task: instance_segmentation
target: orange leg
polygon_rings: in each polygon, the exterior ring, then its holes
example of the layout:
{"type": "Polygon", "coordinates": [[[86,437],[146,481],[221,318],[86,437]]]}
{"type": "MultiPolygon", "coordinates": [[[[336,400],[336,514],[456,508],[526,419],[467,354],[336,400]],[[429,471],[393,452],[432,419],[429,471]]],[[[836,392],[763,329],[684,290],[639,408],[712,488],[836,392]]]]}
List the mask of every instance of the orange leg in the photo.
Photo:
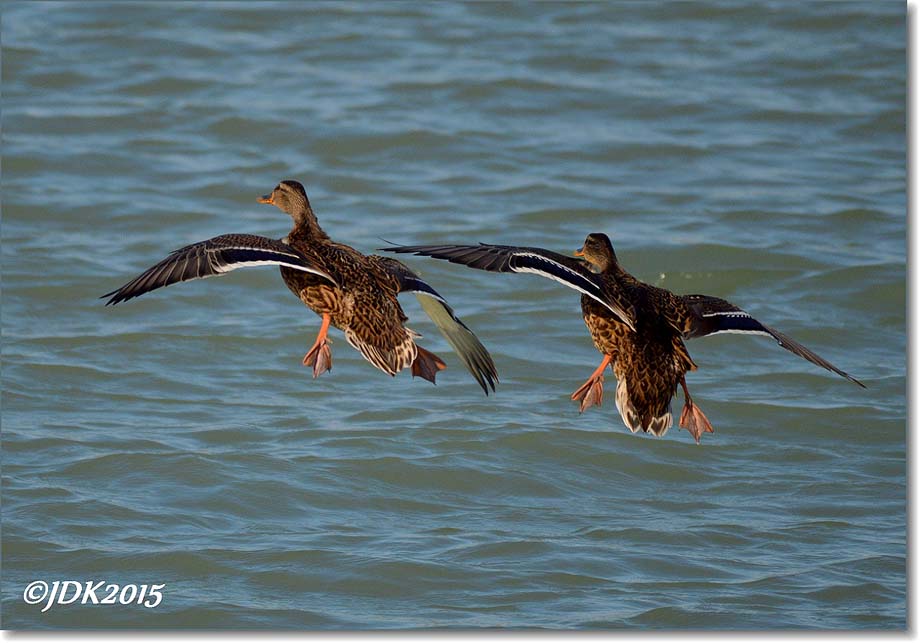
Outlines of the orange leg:
{"type": "Polygon", "coordinates": [[[681,377],[680,383],[683,389],[685,400],[685,404],[682,410],[679,421],[679,426],[688,430],[694,438],[698,445],[703,432],[714,432],[710,423],[699,407],[694,404],[688,390],[684,377],[681,377]]]}
{"type": "Polygon", "coordinates": [[[603,395],[603,384],[604,380],[603,373],[611,362],[611,355],[605,355],[600,365],[592,374],[586,382],[571,395],[572,400],[580,401],[580,413],[594,405],[601,406],[603,395]]]}
{"type": "Polygon", "coordinates": [[[303,359],[303,366],[313,366],[313,377],[315,378],[327,370],[331,370],[332,364],[331,352],[327,336],[331,318],[330,313],[324,313],[322,317],[322,324],[319,333],[313,345],[303,359]]]}

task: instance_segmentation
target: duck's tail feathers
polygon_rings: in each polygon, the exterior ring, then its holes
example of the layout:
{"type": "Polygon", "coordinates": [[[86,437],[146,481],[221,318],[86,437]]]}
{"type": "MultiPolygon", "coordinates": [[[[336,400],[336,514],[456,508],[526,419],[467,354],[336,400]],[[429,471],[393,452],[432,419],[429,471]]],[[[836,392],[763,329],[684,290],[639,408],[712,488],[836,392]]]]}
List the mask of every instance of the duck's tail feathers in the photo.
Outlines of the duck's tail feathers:
{"type": "Polygon", "coordinates": [[[658,437],[664,436],[672,425],[673,419],[669,403],[662,414],[654,415],[648,412],[644,414],[638,410],[630,397],[626,380],[620,379],[617,385],[615,403],[622,419],[631,432],[635,433],[641,430],[652,434],[658,437]]]}

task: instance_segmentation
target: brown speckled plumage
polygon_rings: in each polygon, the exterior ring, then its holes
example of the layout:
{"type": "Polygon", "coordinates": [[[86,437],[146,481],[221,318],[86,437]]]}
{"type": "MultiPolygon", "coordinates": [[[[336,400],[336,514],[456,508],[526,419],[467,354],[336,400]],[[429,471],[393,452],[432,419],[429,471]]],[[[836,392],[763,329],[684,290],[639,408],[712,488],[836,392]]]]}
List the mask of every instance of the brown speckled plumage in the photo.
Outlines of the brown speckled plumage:
{"type": "Polygon", "coordinates": [[[586,296],[582,296],[581,303],[585,323],[599,352],[610,356],[613,370],[617,380],[616,405],[625,424],[633,432],[643,430],[658,436],[663,435],[672,425],[671,400],[681,379],[687,371],[696,369],[681,338],[668,328],[652,323],[656,317],[646,316],[647,310],[638,310],[638,332],[633,332],[623,323],[609,315],[607,309],[586,296]]]}
{"type": "MultiPolygon", "coordinates": [[[[606,309],[590,297],[582,296],[581,303],[584,320],[598,352],[609,357],[617,382],[616,405],[625,424],[633,433],[642,430],[657,436],[663,436],[672,425],[671,400],[687,372],[697,369],[678,330],[686,315],[685,307],[679,297],[668,291],[641,282],[620,267],[610,247],[608,255],[601,241],[594,245],[590,236],[581,252],[596,270],[606,292],[614,292],[631,302],[635,318],[634,332],[606,309]]],[[[582,410],[592,405],[583,401],[582,410]]]]}
{"type": "Polygon", "coordinates": [[[761,323],[744,311],[725,300],[704,295],[680,295],[639,281],[620,266],[609,238],[604,233],[589,234],[583,247],[576,254],[585,260],[580,261],[544,249],[484,244],[475,245],[397,246],[386,250],[434,257],[488,271],[534,273],[560,282],[582,293],[581,302],[584,319],[597,349],[605,357],[591,376],[572,396],[583,410],[602,403],[605,368],[611,366],[617,379],[616,404],[624,423],[634,432],[641,430],[661,437],[672,424],[670,403],[680,384],[686,400],[679,422],[699,443],[702,433],[713,431],[709,421],[692,399],[686,385],[685,374],[697,368],[683,342],[688,339],[726,332],[766,335],[774,339],[780,346],[809,361],[863,386],[859,381],[785,335],[761,323]]]}
{"type": "Polygon", "coordinates": [[[313,368],[314,377],[331,368],[331,352],[327,335],[329,324],[343,331],[349,344],[374,366],[391,375],[411,366],[412,374],[434,382],[436,373],[446,367],[442,359],[415,344],[418,334],[403,325],[408,320],[396,297],[401,293],[412,292],[418,296],[428,314],[486,393],[494,389],[498,378],[489,353],[437,292],[404,265],[389,257],[366,256],[349,246],[332,241],[319,225],[302,185],[295,181],[282,181],[274,190],[258,201],[274,205],[291,216],[294,224],[289,235],[280,241],[254,235],[223,235],[181,248],[120,288],[107,294],[109,304],[117,304],[155,289],[183,281],[220,275],[244,266],[278,265],[285,284],[303,303],[323,318],[318,338],[303,362],[313,368]]]}
{"type": "Polygon", "coordinates": [[[330,314],[332,326],[344,332],[347,342],[376,367],[392,376],[411,365],[418,353],[414,339],[418,335],[403,325],[408,319],[396,298],[400,291],[398,279],[387,270],[375,256],[367,256],[348,246],[311,233],[310,226],[295,225],[286,242],[310,259],[335,279],[337,285],[311,274],[281,266],[281,273],[287,287],[318,315],[330,314]]]}

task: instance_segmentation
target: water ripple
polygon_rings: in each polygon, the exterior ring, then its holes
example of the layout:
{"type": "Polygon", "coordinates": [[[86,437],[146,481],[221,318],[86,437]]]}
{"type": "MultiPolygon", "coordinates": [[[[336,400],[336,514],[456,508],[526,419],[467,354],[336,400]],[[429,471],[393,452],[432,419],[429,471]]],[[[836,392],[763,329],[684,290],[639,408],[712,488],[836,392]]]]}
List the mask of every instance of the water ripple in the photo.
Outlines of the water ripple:
{"type": "Polygon", "coordinates": [[[782,6],[716,2],[671,4],[203,4],[9,4],[3,14],[3,506],[3,622],[11,628],[511,628],[904,629],[905,621],[905,20],[903,9],[884,4],[782,6]],[[498,392],[486,399],[415,302],[405,302],[411,325],[448,364],[435,386],[405,374],[392,379],[374,370],[334,334],[335,369],[317,380],[299,363],[320,324],[267,268],[186,284],[108,309],[98,297],[181,245],[233,230],[282,238],[290,219],[254,201],[284,177],[304,181],[320,220],[332,236],[370,252],[388,239],[398,243],[489,242],[535,245],[570,254],[594,230],[610,234],[623,264],[642,279],[681,293],[701,292],[728,298],[866,381],[864,392],[782,351],[769,339],[721,336],[688,344],[699,369],[687,376],[693,395],[717,429],[699,447],[676,425],[662,440],[628,433],[610,400],[582,414],[568,397],[599,362],[580,317],[577,295],[536,277],[492,275],[407,257],[490,347],[502,378],[498,392]],[[24,585],[37,578],[167,583],[166,600],[157,610],[32,609],[19,599],[24,585]]]}

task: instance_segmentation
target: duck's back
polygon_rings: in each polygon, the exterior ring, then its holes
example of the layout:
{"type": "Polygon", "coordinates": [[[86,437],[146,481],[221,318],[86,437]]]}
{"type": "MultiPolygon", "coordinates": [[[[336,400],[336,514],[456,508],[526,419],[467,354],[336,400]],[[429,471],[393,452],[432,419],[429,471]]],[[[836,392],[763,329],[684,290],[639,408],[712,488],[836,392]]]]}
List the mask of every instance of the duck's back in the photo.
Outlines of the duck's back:
{"type": "Polygon", "coordinates": [[[282,268],[282,275],[287,285],[304,303],[318,314],[329,314],[333,326],[344,332],[347,341],[374,365],[391,374],[395,374],[412,363],[417,353],[413,332],[403,326],[407,318],[397,299],[399,282],[376,258],[366,256],[349,246],[329,241],[307,243],[295,241],[291,244],[312,259],[337,281],[337,287],[327,281],[282,268]]]}
{"type": "Polygon", "coordinates": [[[675,307],[675,296],[668,291],[636,281],[627,285],[636,316],[636,328],[635,333],[612,314],[606,307],[587,296],[582,296],[582,309],[585,321],[597,349],[603,354],[611,356],[614,372],[618,381],[616,403],[625,424],[633,431],[644,430],[661,436],[672,424],[670,403],[682,375],[696,368],[672,320],[680,313],[675,307]]]}

